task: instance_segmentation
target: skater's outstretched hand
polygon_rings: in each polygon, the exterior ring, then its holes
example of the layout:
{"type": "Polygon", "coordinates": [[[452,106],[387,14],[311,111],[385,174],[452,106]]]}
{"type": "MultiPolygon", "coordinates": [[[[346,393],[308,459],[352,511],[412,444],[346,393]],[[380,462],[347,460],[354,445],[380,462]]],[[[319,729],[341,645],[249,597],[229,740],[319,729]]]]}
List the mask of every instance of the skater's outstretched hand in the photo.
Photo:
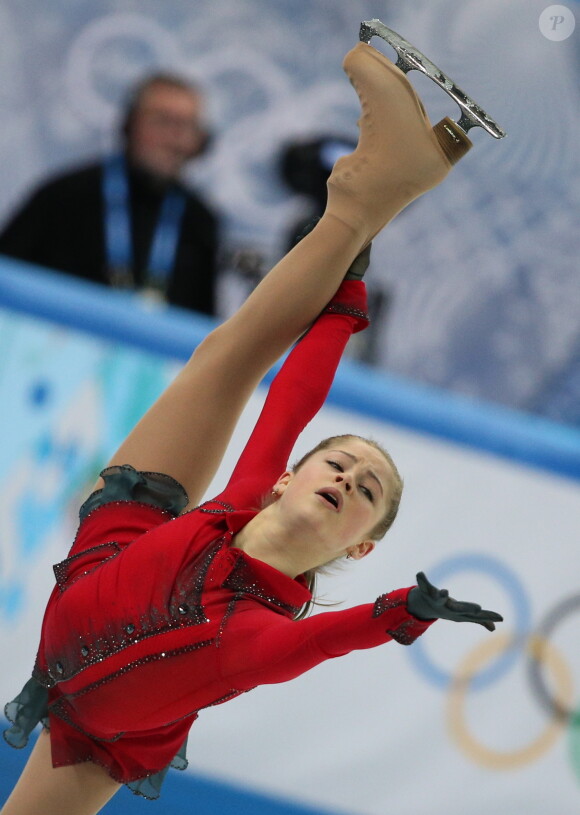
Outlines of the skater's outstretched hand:
{"type": "Polygon", "coordinates": [[[469,622],[481,624],[490,631],[495,630],[495,622],[503,622],[503,617],[495,612],[481,609],[480,605],[469,602],[460,602],[450,597],[447,590],[437,588],[431,584],[423,572],[419,572],[416,577],[418,585],[409,592],[407,600],[408,611],[414,616],[420,619],[427,620],[440,618],[456,622],[469,622]]]}

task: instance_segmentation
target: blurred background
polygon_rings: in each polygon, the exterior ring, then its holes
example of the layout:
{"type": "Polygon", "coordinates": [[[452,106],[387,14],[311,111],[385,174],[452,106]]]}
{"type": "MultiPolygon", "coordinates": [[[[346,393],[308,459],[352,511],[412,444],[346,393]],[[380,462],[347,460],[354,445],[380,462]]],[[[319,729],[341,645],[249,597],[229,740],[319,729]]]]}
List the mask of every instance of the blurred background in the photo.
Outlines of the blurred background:
{"type": "MultiPolygon", "coordinates": [[[[574,614],[580,606],[575,568],[580,518],[580,309],[579,271],[580,152],[576,146],[580,95],[580,2],[552,6],[545,0],[406,0],[244,0],[51,0],[4,0],[0,8],[0,178],[0,383],[3,441],[0,459],[0,637],[11,667],[0,679],[3,698],[9,699],[25,680],[51,579],[50,568],[74,533],[76,508],[95,471],[171,376],[186,346],[235,309],[323,205],[324,183],[334,160],[357,141],[358,101],[340,66],[345,53],[358,41],[359,22],[377,17],[422,50],[509,133],[501,142],[472,129],[473,149],[444,184],[409,207],[374,243],[368,282],[374,326],[354,340],[339,389],[302,444],[353,426],[388,444],[407,479],[407,498],[390,545],[343,590],[340,575],[329,598],[363,603],[392,585],[409,585],[418,568],[505,611],[509,639],[494,647],[463,632],[435,632],[430,646],[353,655],[282,688],[266,688],[202,717],[190,749],[191,773],[167,783],[166,804],[145,804],[122,792],[109,811],[130,811],[252,813],[444,814],[451,804],[472,814],[543,815],[548,792],[559,815],[578,812],[580,759],[574,614]],[[196,250],[196,289],[207,288],[202,269],[212,267],[212,289],[201,306],[141,275],[104,276],[102,282],[146,291],[146,302],[85,289],[71,276],[48,278],[7,256],[40,263],[26,253],[33,240],[9,237],[28,201],[53,180],[128,149],[127,114],[137,82],[162,73],[192,82],[204,103],[197,115],[203,143],[168,181],[146,167],[144,196],[159,202],[178,177],[204,212],[196,250]],[[491,668],[468,694],[458,665],[472,678],[490,662],[491,668]],[[553,642],[533,661],[533,646],[553,642]],[[166,337],[181,331],[183,347],[166,337]]],[[[458,111],[448,96],[415,71],[410,76],[434,122],[458,111]]],[[[69,211],[81,211],[66,184],[59,204],[48,203],[35,221],[67,230],[69,211]]],[[[4,748],[0,763],[6,789],[25,758],[4,748]]],[[[252,403],[233,446],[239,450],[259,407],[259,398],[252,403]]],[[[371,43],[393,57],[390,47],[375,38],[371,43]]],[[[233,451],[220,474],[221,481],[235,460],[233,451]]]]}
{"type": "MultiPolygon", "coordinates": [[[[165,1],[41,2],[6,0],[1,7],[2,69],[0,155],[0,219],[7,220],[31,189],[51,175],[114,149],[127,89],[145,75],[159,69],[175,71],[197,82],[205,92],[207,121],[214,137],[209,150],[186,169],[186,177],[214,206],[221,224],[221,270],[217,308],[225,315],[245,296],[253,275],[270,267],[285,250],[292,227],[317,207],[312,196],[296,193],[283,176],[282,160],[288,147],[321,139],[355,139],[358,102],[341,69],[341,59],[357,39],[360,20],[378,17],[424,51],[508,131],[508,138],[498,143],[480,130],[471,130],[476,149],[455,169],[453,179],[411,207],[376,241],[370,286],[381,310],[371,341],[357,352],[382,369],[462,393],[580,424],[580,289],[577,278],[580,153],[575,145],[579,105],[579,33],[556,42],[540,32],[539,17],[549,5],[541,0],[493,0],[381,2],[226,0],[165,1]]],[[[416,71],[411,75],[434,121],[457,110],[452,100],[416,71]]],[[[373,44],[393,56],[390,47],[375,38],[373,44]]],[[[578,12],[578,2],[570,0],[567,8],[578,12]]],[[[319,162],[332,160],[332,149],[319,162]]]]}

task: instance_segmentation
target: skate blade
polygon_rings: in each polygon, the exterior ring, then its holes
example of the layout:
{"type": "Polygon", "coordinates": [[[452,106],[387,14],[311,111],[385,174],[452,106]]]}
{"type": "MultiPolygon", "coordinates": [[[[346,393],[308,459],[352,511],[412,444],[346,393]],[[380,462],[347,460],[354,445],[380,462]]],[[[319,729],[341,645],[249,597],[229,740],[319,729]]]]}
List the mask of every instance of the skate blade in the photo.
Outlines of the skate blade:
{"type": "Polygon", "coordinates": [[[455,123],[466,135],[472,127],[480,127],[496,139],[504,138],[507,134],[493,119],[432,62],[414,46],[398,34],[386,26],[378,19],[361,22],[359,40],[369,45],[373,36],[378,36],[394,48],[398,58],[395,66],[406,73],[412,70],[417,70],[425,74],[448,94],[458,105],[461,112],[461,118],[455,123]]]}

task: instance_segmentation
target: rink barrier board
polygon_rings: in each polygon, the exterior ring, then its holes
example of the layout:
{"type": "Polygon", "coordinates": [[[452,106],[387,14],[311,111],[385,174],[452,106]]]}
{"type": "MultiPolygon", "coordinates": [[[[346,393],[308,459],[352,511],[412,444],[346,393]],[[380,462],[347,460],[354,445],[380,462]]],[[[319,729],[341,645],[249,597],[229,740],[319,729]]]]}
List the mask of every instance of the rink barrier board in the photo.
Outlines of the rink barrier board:
{"type": "MultiPolygon", "coordinates": [[[[328,400],[330,405],[502,457],[533,467],[537,467],[580,481],[580,431],[574,427],[549,421],[539,416],[512,410],[496,404],[484,403],[424,385],[407,381],[350,360],[344,360],[340,367],[328,400]]],[[[215,319],[176,308],[159,308],[138,298],[132,293],[103,289],[98,285],[4,258],[0,263],[0,307],[19,312],[159,355],[185,361],[216,323],[215,319]]],[[[265,378],[265,383],[272,380],[276,367],[265,378]]]]}

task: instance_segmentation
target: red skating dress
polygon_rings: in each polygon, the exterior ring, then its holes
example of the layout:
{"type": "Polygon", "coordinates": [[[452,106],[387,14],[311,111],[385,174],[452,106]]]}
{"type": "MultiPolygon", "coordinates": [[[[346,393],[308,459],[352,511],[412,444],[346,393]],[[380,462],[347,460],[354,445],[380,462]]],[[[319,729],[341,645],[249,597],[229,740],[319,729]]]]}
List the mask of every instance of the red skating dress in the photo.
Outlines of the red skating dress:
{"type": "Polygon", "coordinates": [[[184,767],[187,734],[200,709],[219,704],[257,686],[290,680],[327,659],[394,640],[409,644],[431,624],[412,617],[406,609],[407,588],[394,591],[371,603],[340,611],[323,613],[297,621],[293,619],[311,596],[303,578],[292,579],[235,547],[234,535],[259,511],[264,497],[284,470],[298,434],[323,405],[343,350],[351,334],[367,325],[365,286],[360,281],[345,281],[330,305],[292,351],[271,386],[261,416],[224,492],[192,511],[179,515],[188,500],[180,484],[161,474],[138,472],[129,466],[104,470],[105,488],[91,496],[81,510],[81,524],[67,559],[55,566],[56,584],[47,606],[34,674],[17,698],[6,706],[6,715],[15,724],[4,735],[12,746],[24,746],[33,727],[40,721],[50,729],[53,764],[59,767],[89,760],[104,766],[112,777],[151,799],[157,796],[168,765],[184,767]]]}

